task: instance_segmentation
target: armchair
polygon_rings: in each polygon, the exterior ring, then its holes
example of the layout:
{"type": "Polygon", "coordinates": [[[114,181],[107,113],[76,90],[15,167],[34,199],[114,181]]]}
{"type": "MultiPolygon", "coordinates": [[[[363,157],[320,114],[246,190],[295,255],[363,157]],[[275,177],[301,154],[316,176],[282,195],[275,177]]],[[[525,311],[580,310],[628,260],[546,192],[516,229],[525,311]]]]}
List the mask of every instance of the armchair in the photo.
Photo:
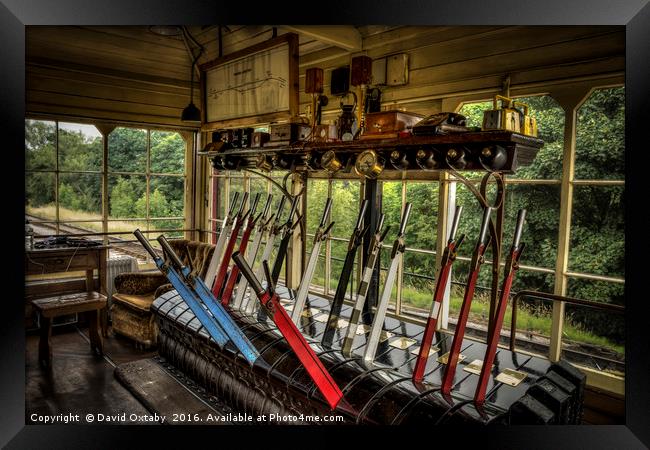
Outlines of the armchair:
{"type": "MultiPolygon", "coordinates": [[[[115,278],[114,285],[113,304],[111,310],[113,331],[134,340],[138,344],[146,348],[156,345],[158,332],[154,317],[150,310],[150,306],[157,297],[173,289],[172,285],[167,282],[167,278],[161,272],[139,272],[118,274],[115,278]]],[[[168,242],[186,265],[190,267],[193,274],[204,277],[215,247],[214,245],[183,239],[173,239],[168,242]]]]}

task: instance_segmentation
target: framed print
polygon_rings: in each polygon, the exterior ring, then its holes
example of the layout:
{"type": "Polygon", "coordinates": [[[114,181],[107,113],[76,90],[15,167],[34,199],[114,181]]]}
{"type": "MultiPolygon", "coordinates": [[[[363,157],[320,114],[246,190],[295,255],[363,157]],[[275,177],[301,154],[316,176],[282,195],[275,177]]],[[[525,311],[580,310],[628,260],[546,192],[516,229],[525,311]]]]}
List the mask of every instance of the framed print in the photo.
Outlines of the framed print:
{"type": "Polygon", "coordinates": [[[249,125],[287,119],[297,114],[298,110],[298,34],[288,33],[204,64],[200,66],[201,76],[202,130],[207,131],[225,127],[249,125]]]}

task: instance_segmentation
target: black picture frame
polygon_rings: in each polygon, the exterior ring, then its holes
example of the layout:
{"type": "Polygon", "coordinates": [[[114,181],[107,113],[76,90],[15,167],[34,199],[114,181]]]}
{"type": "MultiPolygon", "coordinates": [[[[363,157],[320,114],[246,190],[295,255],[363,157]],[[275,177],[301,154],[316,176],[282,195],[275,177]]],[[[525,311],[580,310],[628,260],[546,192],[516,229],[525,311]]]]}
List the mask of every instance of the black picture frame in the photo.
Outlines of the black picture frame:
{"type": "MultiPolygon", "coordinates": [[[[173,0],[163,3],[153,0],[104,2],[84,0],[46,1],[0,0],[0,43],[2,62],[0,70],[1,124],[3,128],[5,167],[1,191],[5,211],[2,276],[4,297],[1,308],[0,341],[2,360],[0,378],[0,444],[9,448],[133,448],[137,445],[151,447],[202,447],[197,438],[209,439],[205,446],[231,446],[236,438],[250,446],[255,444],[287,447],[320,444],[332,448],[348,446],[347,436],[329,429],[293,428],[289,437],[278,436],[288,428],[280,427],[251,433],[249,428],[231,427],[167,427],[115,426],[25,425],[25,383],[24,332],[22,314],[24,250],[21,237],[23,232],[24,195],[20,191],[24,162],[25,72],[25,25],[98,25],[270,23],[457,25],[624,25],[626,29],[626,332],[626,424],[618,426],[582,426],[439,429],[388,431],[392,438],[401,441],[400,448],[422,445],[440,445],[440,439],[450,435],[450,445],[480,448],[626,448],[645,448],[650,445],[650,390],[646,384],[650,374],[650,354],[648,350],[648,317],[644,261],[648,254],[647,231],[650,227],[644,185],[647,128],[650,121],[648,104],[650,77],[650,7],[647,0],[577,0],[569,2],[559,0],[486,2],[478,0],[459,2],[424,2],[391,0],[382,2],[333,0],[312,10],[301,3],[280,6],[267,3],[255,5],[233,2],[219,4],[197,0],[173,0]]],[[[386,430],[349,427],[343,431],[363,437],[365,447],[373,446],[372,440],[383,439],[386,430]]]]}

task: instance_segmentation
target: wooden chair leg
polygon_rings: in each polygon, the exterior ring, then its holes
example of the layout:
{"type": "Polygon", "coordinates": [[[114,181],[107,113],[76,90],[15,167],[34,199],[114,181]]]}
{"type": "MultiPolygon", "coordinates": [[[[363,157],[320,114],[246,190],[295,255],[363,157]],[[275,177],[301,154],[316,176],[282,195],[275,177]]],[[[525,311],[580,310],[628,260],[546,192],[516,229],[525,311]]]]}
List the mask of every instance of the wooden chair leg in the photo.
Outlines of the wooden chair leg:
{"type": "Polygon", "coordinates": [[[108,307],[106,307],[100,310],[100,317],[101,333],[104,338],[108,338],[108,307]]]}
{"type": "Polygon", "coordinates": [[[102,335],[100,332],[99,316],[100,312],[99,310],[94,310],[86,313],[88,318],[89,326],[89,333],[91,349],[94,352],[99,355],[103,355],[103,340],[102,335]]]}
{"type": "Polygon", "coordinates": [[[52,355],[51,342],[51,319],[40,316],[40,329],[39,352],[39,363],[41,366],[46,368],[51,366],[52,355]]]}

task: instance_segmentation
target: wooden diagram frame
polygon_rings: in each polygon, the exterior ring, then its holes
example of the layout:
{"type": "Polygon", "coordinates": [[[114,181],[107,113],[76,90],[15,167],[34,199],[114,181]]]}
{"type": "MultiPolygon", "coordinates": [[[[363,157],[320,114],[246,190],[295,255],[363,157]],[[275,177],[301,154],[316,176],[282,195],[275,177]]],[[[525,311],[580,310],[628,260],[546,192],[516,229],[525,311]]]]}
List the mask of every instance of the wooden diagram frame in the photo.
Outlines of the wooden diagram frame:
{"type": "Polygon", "coordinates": [[[297,33],[287,33],[216,59],[200,65],[200,83],[202,131],[211,131],[223,128],[237,127],[290,119],[299,113],[299,42],[297,33]],[[236,60],[266,54],[269,50],[287,45],[288,51],[288,78],[286,86],[282,88],[288,90],[288,106],[287,110],[253,114],[221,120],[207,121],[208,106],[207,93],[211,90],[207,80],[209,72],[225,67],[236,60]]]}

